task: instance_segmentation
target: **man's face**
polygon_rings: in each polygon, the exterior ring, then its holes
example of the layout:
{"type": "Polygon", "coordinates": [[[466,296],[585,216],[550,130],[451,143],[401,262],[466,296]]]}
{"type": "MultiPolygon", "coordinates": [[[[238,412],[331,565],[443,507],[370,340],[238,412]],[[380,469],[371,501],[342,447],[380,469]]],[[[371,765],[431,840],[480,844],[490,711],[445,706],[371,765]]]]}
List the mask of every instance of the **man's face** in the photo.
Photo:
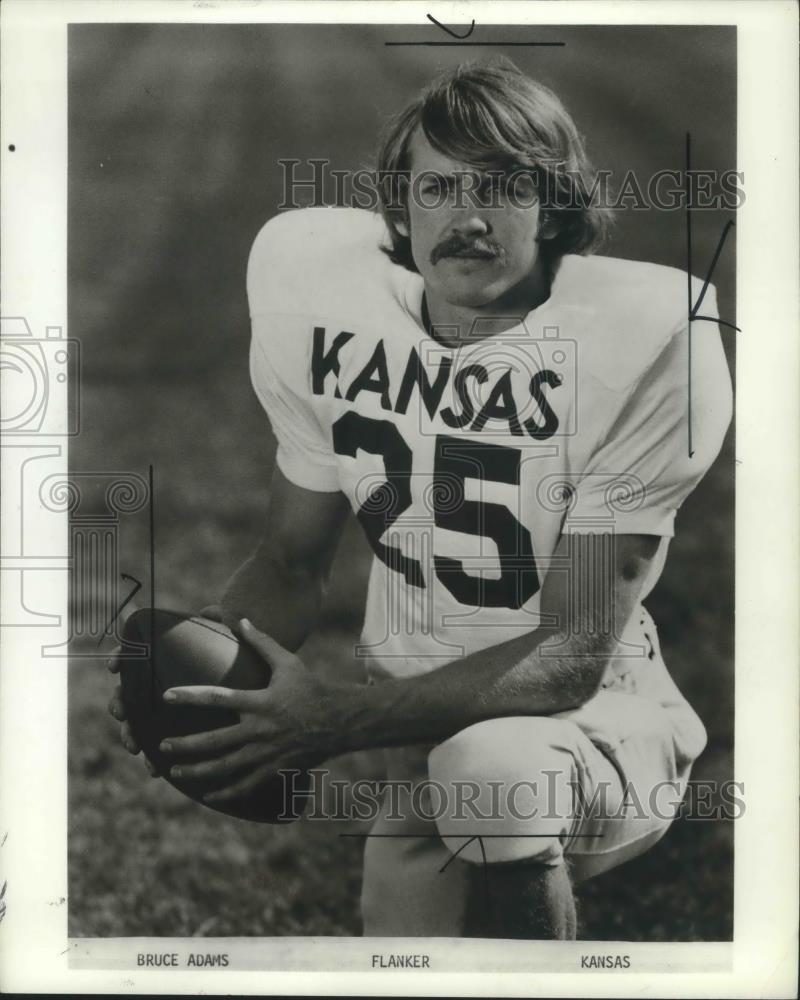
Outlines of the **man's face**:
{"type": "Polygon", "coordinates": [[[532,179],[517,173],[512,188],[508,189],[499,175],[479,172],[476,168],[449,158],[432,147],[418,128],[410,143],[411,181],[407,198],[408,226],[399,228],[410,237],[413,258],[429,292],[453,305],[476,308],[492,303],[532,277],[538,256],[537,237],[540,215],[532,179]]]}

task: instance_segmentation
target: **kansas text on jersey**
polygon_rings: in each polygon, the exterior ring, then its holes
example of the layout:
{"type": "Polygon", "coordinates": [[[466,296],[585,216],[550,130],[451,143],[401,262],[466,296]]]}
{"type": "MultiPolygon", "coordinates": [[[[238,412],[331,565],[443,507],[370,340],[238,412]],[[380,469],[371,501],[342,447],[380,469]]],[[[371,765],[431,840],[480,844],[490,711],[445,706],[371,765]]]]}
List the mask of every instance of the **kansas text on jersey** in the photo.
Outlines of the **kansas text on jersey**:
{"type": "MultiPolygon", "coordinates": [[[[643,590],[646,597],[661,572],[677,510],[718,453],[731,413],[730,381],[717,327],[713,322],[698,323],[692,347],[693,456],[687,453],[688,353],[685,273],[660,266],[609,258],[566,256],[560,261],[548,300],[503,333],[490,335],[481,326],[456,350],[426,332],[421,319],[422,278],[392,263],[379,249],[386,235],[379,217],[351,209],[310,209],[283,214],[267,224],[256,239],[249,262],[248,290],[253,328],[251,378],[278,440],[277,463],[287,478],[304,489],[345,492],[374,550],[361,648],[373,672],[409,676],[505,640],[539,625],[539,594],[544,574],[560,570],[553,553],[562,534],[644,533],[662,536],[661,550],[643,590]]],[[[641,650],[637,619],[619,647],[641,650]]],[[[715,291],[707,289],[703,314],[716,316],[715,291]]]]}

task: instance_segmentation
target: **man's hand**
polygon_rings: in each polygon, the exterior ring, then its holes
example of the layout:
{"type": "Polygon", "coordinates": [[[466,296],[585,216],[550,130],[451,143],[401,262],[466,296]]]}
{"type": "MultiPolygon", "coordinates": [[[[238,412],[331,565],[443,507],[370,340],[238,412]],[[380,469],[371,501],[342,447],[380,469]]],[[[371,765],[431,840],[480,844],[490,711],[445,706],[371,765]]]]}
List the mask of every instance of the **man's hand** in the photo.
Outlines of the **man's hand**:
{"type": "MultiPolygon", "coordinates": [[[[125,707],[122,699],[121,686],[117,683],[108,706],[108,711],[116,721],[120,723],[120,741],[127,751],[134,756],[140,752],[140,748],[136,742],[126,718],[125,707]]],[[[106,662],[107,668],[112,675],[117,675],[121,667],[121,647],[117,646],[112,650],[109,658],[106,662]]],[[[222,613],[219,605],[210,605],[199,611],[199,616],[222,623],[222,613]]],[[[152,777],[157,777],[161,775],[150,761],[144,756],[145,766],[152,777]]]]}
{"type": "MultiPolygon", "coordinates": [[[[122,698],[121,685],[117,683],[108,706],[108,710],[114,719],[120,723],[120,742],[131,755],[136,755],[140,752],[140,748],[136,742],[126,718],[124,704],[122,698]]],[[[122,648],[118,646],[112,650],[110,657],[106,662],[109,672],[115,675],[119,673],[121,666],[120,654],[122,648]]],[[[160,776],[158,771],[148,759],[144,757],[145,766],[152,777],[160,776]]]]}
{"type": "Polygon", "coordinates": [[[161,744],[162,752],[214,757],[198,763],[177,765],[169,771],[174,778],[230,778],[227,786],[205,796],[207,802],[222,802],[248,793],[273,777],[282,769],[301,769],[315,766],[345,749],[342,727],[342,706],[352,686],[335,686],[321,682],[297,656],[257,629],[246,619],[240,622],[237,631],[262,657],[273,670],[269,687],[261,690],[243,691],[213,686],[188,686],[169,689],[163,696],[168,703],[229,708],[239,713],[241,722],[232,726],[190,736],[170,738],[161,744]]]}

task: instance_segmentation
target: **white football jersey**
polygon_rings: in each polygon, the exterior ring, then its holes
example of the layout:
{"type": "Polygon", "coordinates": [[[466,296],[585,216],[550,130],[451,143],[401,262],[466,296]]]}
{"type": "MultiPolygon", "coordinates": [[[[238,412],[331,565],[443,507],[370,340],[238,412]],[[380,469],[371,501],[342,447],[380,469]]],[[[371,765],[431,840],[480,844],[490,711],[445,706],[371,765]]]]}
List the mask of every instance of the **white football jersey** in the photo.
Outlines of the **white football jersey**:
{"type": "MultiPolygon", "coordinates": [[[[601,257],[565,256],[558,264],[549,299],[503,333],[486,336],[479,326],[466,344],[452,349],[425,331],[421,316],[423,278],[393,263],[380,249],[388,239],[381,217],[360,210],[323,208],[288,212],[270,221],[257,236],[248,265],[248,291],[252,323],[251,376],[278,442],[276,462],[286,477],[301,488],[345,492],[375,551],[360,650],[374,673],[408,677],[533,629],[540,623],[539,596],[545,574],[560,570],[553,555],[562,534],[595,533],[601,543],[612,532],[654,534],[663,541],[644,591],[645,597],[660,575],[678,508],[716,457],[731,416],[731,384],[716,322],[692,322],[691,426],[693,455],[689,455],[689,401],[686,273],[656,265],[601,257]]],[[[619,648],[642,651],[639,615],[619,648]]],[[[700,314],[716,317],[715,290],[707,288],[700,314]]],[[[703,285],[693,278],[692,302],[703,285]]]]}

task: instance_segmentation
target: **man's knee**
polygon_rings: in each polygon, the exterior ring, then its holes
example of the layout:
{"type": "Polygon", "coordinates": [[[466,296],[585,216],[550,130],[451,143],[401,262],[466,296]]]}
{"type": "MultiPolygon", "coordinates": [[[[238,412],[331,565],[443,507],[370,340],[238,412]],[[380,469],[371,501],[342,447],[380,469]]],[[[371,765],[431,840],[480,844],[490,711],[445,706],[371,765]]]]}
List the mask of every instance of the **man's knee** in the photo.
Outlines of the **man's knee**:
{"type": "Polygon", "coordinates": [[[579,780],[580,732],[571,722],[547,717],[531,716],[493,719],[466,728],[433,749],[428,758],[429,777],[446,806],[436,817],[437,827],[447,848],[462,859],[476,863],[528,860],[554,866],[563,860],[563,845],[573,826],[576,784],[579,780]]]}

